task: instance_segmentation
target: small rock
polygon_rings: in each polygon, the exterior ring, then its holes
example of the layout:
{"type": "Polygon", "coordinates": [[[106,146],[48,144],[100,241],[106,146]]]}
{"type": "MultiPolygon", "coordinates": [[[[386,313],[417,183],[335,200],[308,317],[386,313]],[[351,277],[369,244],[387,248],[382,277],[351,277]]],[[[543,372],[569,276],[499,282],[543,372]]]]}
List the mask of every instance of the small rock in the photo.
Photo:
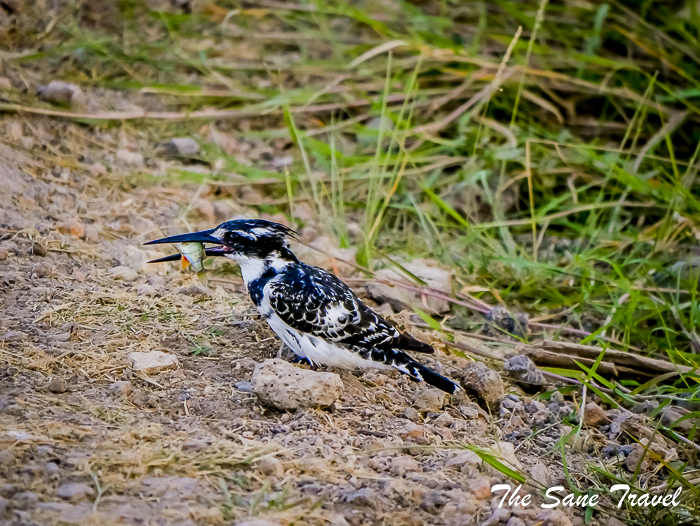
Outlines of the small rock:
{"type": "Polygon", "coordinates": [[[38,497],[35,493],[31,492],[22,492],[14,495],[13,499],[14,505],[17,509],[22,510],[31,510],[35,508],[38,503],[38,497]]]}
{"type": "Polygon", "coordinates": [[[68,388],[68,384],[63,378],[59,377],[55,377],[48,383],[47,389],[51,392],[57,394],[65,393],[68,388]]]}
{"type": "Polygon", "coordinates": [[[15,460],[15,456],[13,450],[9,449],[0,450],[0,466],[4,467],[14,464],[15,460]]]}
{"type": "Polygon", "coordinates": [[[485,477],[476,477],[469,482],[468,491],[477,499],[485,499],[491,496],[491,484],[489,480],[485,477]]]}
{"type": "Polygon", "coordinates": [[[547,524],[549,526],[573,526],[572,521],[568,518],[567,514],[559,510],[552,509],[548,509],[543,511],[537,515],[537,519],[543,524],[547,524]]]}
{"type": "Polygon", "coordinates": [[[492,334],[496,336],[511,335],[515,337],[522,337],[527,334],[528,316],[526,313],[518,313],[512,317],[503,306],[495,306],[486,316],[486,322],[481,330],[485,334],[492,334]]]}
{"type": "Polygon", "coordinates": [[[78,238],[83,238],[85,234],[85,227],[77,218],[74,218],[58,223],[57,226],[58,231],[65,234],[69,234],[73,237],[78,238]]]}
{"type": "Polygon", "coordinates": [[[524,522],[520,519],[512,515],[506,524],[506,526],[526,526],[524,522]]]}
{"type": "Polygon", "coordinates": [[[611,421],[606,417],[604,410],[594,402],[590,402],[586,404],[584,414],[584,424],[590,427],[598,427],[607,424],[611,421]]]}
{"type": "Polygon", "coordinates": [[[86,225],[84,228],[84,238],[86,242],[93,244],[97,244],[99,241],[99,234],[98,230],[94,227],[90,225],[86,225]]]}
{"type": "Polygon", "coordinates": [[[77,85],[61,81],[51,81],[48,85],[38,87],[37,94],[40,99],[59,104],[70,105],[77,102],[81,102],[83,98],[83,94],[81,88],[77,85]]]}
{"type": "Polygon", "coordinates": [[[163,287],[164,285],[164,278],[156,274],[152,274],[147,277],[147,283],[155,289],[159,289],[163,287]]]}
{"type": "Polygon", "coordinates": [[[378,496],[376,491],[370,488],[363,488],[351,494],[346,498],[346,502],[354,506],[375,506],[378,500],[378,496]]]}
{"type": "Polygon", "coordinates": [[[251,382],[244,381],[240,381],[233,385],[236,389],[242,392],[252,392],[252,386],[251,382]]]}
{"type": "Polygon", "coordinates": [[[32,272],[31,270],[32,275],[37,276],[35,277],[42,278],[47,277],[51,275],[53,271],[52,265],[47,261],[41,261],[36,263],[32,267],[32,272]]]}
{"type": "Polygon", "coordinates": [[[154,287],[148,284],[143,283],[138,286],[136,291],[138,295],[153,296],[157,293],[157,292],[154,287]]]}
{"type": "Polygon", "coordinates": [[[84,272],[81,271],[77,269],[74,269],[72,275],[75,280],[79,282],[84,282],[87,277],[84,272]]]}
{"type": "Polygon", "coordinates": [[[445,393],[439,389],[431,388],[422,388],[417,391],[413,404],[420,412],[437,412],[441,410],[445,402],[445,393]]]}
{"type": "Polygon", "coordinates": [[[131,394],[129,398],[134,405],[139,408],[144,408],[149,406],[150,402],[150,398],[146,392],[140,389],[135,389],[131,394]]]}
{"type": "Polygon", "coordinates": [[[125,266],[118,266],[110,269],[110,275],[115,279],[120,279],[126,281],[135,281],[138,277],[138,273],[129,267],[125,266]]]}
{"type": "Polygon", "coordinates": [[[5,260],[8,256],[9,255],[9,251],[7,247],[1,246],[0,247],[0,261],[1,261],[5,260]]]}
{"type": "Polygon", "coordinates": [[[282,410],[292,410],[300,408],[327,407],[338,399],[343,389],[343,383],[337,374],[304,370],[296,367],[280,359],[269,359],[256,365],[253,373],[251,382],[253,391],[264,404],[282,410]]]}
{"type": "Polygon", "coordinates": [[[128,396],[131,391],[132,385],[130,381],[118,381],[111,384],[110,388],[110,392],[116,395],[121,397],[128,396]]]}
{"type": "Polygon", "coordinates": [[[173,138],[166,142],[161,143],[159,146],[160,153],[165,155],[174,156],[178,155],[183,156],[191,156],[197,154],[199,151],[199,145],[191,138],[185,137],[183,138],[173,138]]]}
{"type": "Polygon", "coordinates": [[[209,291],[205,288],[202,286],[198,284],[194,284],[187,288],[187,294],[194,297],[202,295],[209,295],[209,291]]]}
{"type": "Polygon", "coordinates": [[[484,364],[480,362],[472,362],[467,365],[463,371],[462,385],[466,389],[476,392],[479,397],[485,402],[492,412],[496,413],[499,409],[500,401],[503,396],[503,382],[499,374],[489,368],[484,364]]]}
{"type": "Polygon", "coordinates": [[[455,419],[447,412],[443,412],[439,417],[434,420],[434,424],[441,427],[448,427],[454,423],[455,419]]]}
{"type": "Polygon", "coordinates": [[[28,336],[27,334],[21,331],[10,331],[6,333],[1,337],[0,336],[0,341],[9,342],[16,342],[25,340],[28,336]]]}
{"type": "Polygon", "coordinates": [[[275,476],[279,478],[283,476],[284,470],[282,464],[279,460],[273,457],[265,457],[257,464],[257,469],[265,475],[271,475],[275,476]]]}
{"type": "Polygon", "coordinates": [[[32,246],[32,252],[33,254],[41,257],[45,257],[48,253],[48,252],[45,246],[39,243],[35,242],[34,242],[32,246]]]}
{"type": "Polygon", "coordinates": [[[63,499],[71,501],[69,502],[77,503],[94,496],[94,490],[88,485],[81,483],[65,483],[60,486],[57,491],[57,496],[63,499]]]}
{"type": "Polygon", "coordinates": [[[179,363],[177,359],[174,355],[168,354],[161,351],[153,351],[149,352],[133,352],[128,354],[127,358],[131,363],[132,370],[137,371],[142,371],[148,374],[152,374],[157,373],[163,370],[177,367],[179,363]]]}
{"type": "Polygon", "coordinates": [[[534,400],[525,405],[525,409],[528,413],[532,414],[536,413],[540,411],[546,410],[546,405],[541,402],[534,400]]]}
{"type": "Polygon", "coordinates": [[[403,417],[407,419],[412,421],[416,421],[420,419],[420,414],[415,408],[411,407],[406,407],[403,412],[403,417]]]}
{"type": "Polygon", "coordinates": [[[511,512],[506,508],[498,508],[493,511],[492,515],[484,521],[480,523],[480,526],[492,526],[501,523],[505,523],[509,519],[511,512]]]}
{"type": "Polygon", "coordinates": [[[458,452],[445,462],[445,468],[451,468],[461,470],[466,466],[475,468],[479,466],[482,462],[481,458],[475,453],[469,450],[464,450],[458,452]]]}
{"type": "Polygon", "coordinates": [[[97,177],[103,176],[107,174],[107,170],[105,166],[103,164],[99,162],[94,162],[96,163],[93,163],[89,170],[90,175],[94,178],[99,178],[97,177]]]}
{"type": "Polygon", "coordinates": [[[142,154],[121,149],[117,151],[116,156],[117,162],[123,165],[139,168],[142,168],[144,164],[144,158],[142,154]]]}
{"type": "Polygon", "coordinates": [[[391,473],[398,476],[404,476],[408,472],[415,472],[422,471],[420,464],[413,458],[409,456],[403,455],[399,455],[392,460],[391,469],[391,473]]]}
{"type": "Polygon", "coordinates": [[[536,464],[529,468],[530,474],[534,481],[538,482],[542,486],[547,488],[550,487],[552,478],[549,470],[543,462],[539,461],[536,464]]]}
{"type": "Polygon", "coordinates": [[[543,374],[529,357],[525,355],[518,355],[507,360],[504,365],[504,369],[510,377],[521,383],[532,385],[544,385],[546,382],[543,374]]]}
{"type": "Polygon", "coordinates": [[[640,443],[636,443],[632,452],[628,456],[625,463],[626,468],[631,472],[634,472],[641,460],[640,472],[643,473],[649,468],[648,456],[645,456],[645,451],[644,447],[640,443]],[[642,460],[643,456],[645,458],[642,460]]]}

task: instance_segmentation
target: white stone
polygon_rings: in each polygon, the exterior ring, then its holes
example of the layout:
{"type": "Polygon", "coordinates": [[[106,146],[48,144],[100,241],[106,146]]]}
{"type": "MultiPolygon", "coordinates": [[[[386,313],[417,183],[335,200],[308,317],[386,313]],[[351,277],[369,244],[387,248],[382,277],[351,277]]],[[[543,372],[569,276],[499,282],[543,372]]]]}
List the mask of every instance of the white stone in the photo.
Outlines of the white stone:
{"type": "Polygon", "coordinates": [[[115,279],[120,279],[126,281],[135,281],[138,277],[138,273],[132,269],[128,267],[124,266],[118,266],[111,269],[110,272],[111,277],[115,279]]]}
{"type": "Polygon", "coordinates": [[[343,388],[343,384],[339,376],[333,373],[319,372],[301,369],[280,359],[269,359],[256,365],[251,380],[252,390],[264,404],[282,410],[293,410],[299,408],[326,407],[331,405],[341,395],[343,388]]]}
{"type": "Polygon", "coordinates": [[[131,368],[136,371],[142,371],[149,374],[156,373],[167,369],[174,368],[179,366],[179,362],[175,356],[159,351],[152,351],[150,352],[132,352],[127,357],[131,364],[131,368]]]}

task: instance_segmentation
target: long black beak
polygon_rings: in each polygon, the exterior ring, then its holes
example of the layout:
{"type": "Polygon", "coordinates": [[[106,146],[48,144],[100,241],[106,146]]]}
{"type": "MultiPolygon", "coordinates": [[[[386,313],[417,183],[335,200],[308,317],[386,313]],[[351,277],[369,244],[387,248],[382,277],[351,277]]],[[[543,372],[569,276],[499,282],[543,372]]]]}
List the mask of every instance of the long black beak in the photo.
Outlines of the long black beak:
{"type": "Polygon", "coordinates": [[[176,235],[155,240],[144,243],[144,245],[162,244],[171,243],[207,243],[220,245],[222,244],[221,240],[210,234],[214,231],[212,230],[208,230],[186,234],[176,235]]]}

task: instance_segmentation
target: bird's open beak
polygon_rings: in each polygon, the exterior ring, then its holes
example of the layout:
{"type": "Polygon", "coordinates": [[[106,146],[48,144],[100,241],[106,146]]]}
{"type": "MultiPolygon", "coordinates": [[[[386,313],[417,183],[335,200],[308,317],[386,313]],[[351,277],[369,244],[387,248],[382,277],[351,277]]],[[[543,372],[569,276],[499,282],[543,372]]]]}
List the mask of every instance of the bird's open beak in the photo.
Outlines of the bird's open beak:
{"type": "MultiPolygon", "coordinates": [[[[169,243],[173,244],[188,243],[202,243],[215,244],[220,246],[205,248],[205,257],[223,256],[229,249],[217,238],[210,234],[214,230],[208,230],[193,233],[171,236],[144,243],[144,245],[148,245],[169,243]]],[[[178,253],[149,261],[148,263],[153,263],[170,262],[182,260],[184,269],[188,263],[187,258],[183,258],[182,254],[178,253]]]]}

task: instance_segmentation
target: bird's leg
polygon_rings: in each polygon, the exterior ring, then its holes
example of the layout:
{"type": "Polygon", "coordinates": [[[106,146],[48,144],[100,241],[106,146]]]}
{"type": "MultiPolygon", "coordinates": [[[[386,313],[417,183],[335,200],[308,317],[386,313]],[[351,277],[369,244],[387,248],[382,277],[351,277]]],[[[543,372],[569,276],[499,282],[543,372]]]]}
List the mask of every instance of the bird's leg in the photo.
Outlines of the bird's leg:
{"type": "Polygon", "coordinates": [[[285,360],[291,363],[297,364],[308,365],[312,366],[312,363],[306,358],[301,357],[294,353],[283,341],[277,354],[277,357],[285,360]]]}

